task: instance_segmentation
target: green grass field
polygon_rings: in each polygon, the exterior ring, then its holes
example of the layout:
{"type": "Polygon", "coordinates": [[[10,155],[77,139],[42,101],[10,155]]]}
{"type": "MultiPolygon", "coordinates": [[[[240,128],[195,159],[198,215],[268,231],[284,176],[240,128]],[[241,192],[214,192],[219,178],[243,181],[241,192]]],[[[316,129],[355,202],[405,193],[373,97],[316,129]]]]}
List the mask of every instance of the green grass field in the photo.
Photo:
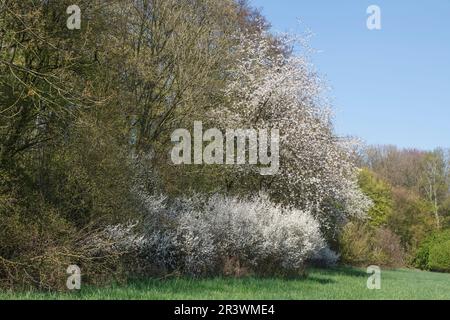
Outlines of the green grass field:
{"type": "Polygon", "coordinates": [[[136,281],[124,286],[113,286],[101,289],[84,287],[80,292],[64,294],[34,293],[0,293],[0,299],[151,299],[155,300],[178,299],[220,299],[224,300],[273,299],[281,300],[292,299],[422,299],[443,299],[450,300],[450,274],[444,274],[407,270],[382,271],[382,290],[369,290],[366,286],[368,276],[364,270],[352,268],[339,268],[328,270],[311,270],[307,278],[301,279],[283,279],[273,278],[269,279],[249,278],[236,279],[224,278],[197,280],[186,279],[154,280],[136,281]]]}

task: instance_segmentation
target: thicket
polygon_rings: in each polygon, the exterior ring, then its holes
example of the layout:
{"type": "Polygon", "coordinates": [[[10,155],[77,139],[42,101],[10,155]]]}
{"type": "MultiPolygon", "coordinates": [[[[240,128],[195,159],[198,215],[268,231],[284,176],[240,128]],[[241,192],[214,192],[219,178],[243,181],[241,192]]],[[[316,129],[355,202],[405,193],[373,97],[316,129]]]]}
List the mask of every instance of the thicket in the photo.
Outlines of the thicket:
{"type": "Polygon", "coordinates": [[[450,159],[448,150],[437,149],[433,151],[401,150],[391,146],[373,146],[362,149],[359,165],[366,168],[360,172],[359,183],[364,193],[372,199],[374,205],[369,211],[367,221],[353,220],[344,230],[341,237],[341,245],[343,261],[347,263],[364,265],[370,263],[418,267],[427,270],[432,270],[431,263],[429,259],[430,247],[433,246],[433,270],[448,271],[450,264],[446,258],[448,250],[444,241],[438,246],[434,246],[433,242],[437,238],[437,234],[445,235],[449,227],[448,223],[450,214],[448,203],[450,196],[450,159]],[[380,239],[377,235],[384,234],[386,246],[379,246],[380,239]]]}
{"type": "Polygon", "coordinates": [[[266,274],[302,274],[309,261],[326,264],[335,263],[337,256],[326,245],[334,241],[347,216],[363,216],[371,203],[358,188],[352,143],[334,136],[330,112],[325,102],[323,85],[307,58],[308,50],[299,55],[292,55],[295,38],[270,35],[266,20],[244,1],[220,0],[181,1],[177,0],[81,0],[76,2],[81,10],[81,30],[68,30],[66,8],[73,3],[65,0],[0,0],[0,287],[8,288],[64,289],[68,265],[80,265],[84,282],[97,283],[159,272],[193,275],[257,273],[266,274]],[[222,130],[229,128],[251,128],[280,129],[281,171],[275,176],[261,176],[258,169],[250,166],[173,166],[168,156],[172,144],[169,137],[176,128],[191,128],[194,120],[222,130]],[[161,205],[156,201],[161,195],[165,199],[161,205]]]}
{"type": "MultiPolygon", "coordinates": [[[[354,141],[336,136],[333,130],[332,111],[327,103],[325,87],[308,58],[310,52],[303,40],[291,36],[270,34],[267,21],[244,1],[224,0],[84,0],[76,1],[82,12],[81,30],[70,30],[66,27],[68,0],[0,0],[0,288],[64,289],[68,265],[79,264],[84,281],[98,283],[163,272],[199,276],[215,274],[302,274],[309,262],[326,265],[336,263],[339,239],[353,237],[348,227],[342,231],[348,221],[364,221],[368,211],[373,228],[363,235],[374,234],[375,244],[367,244],[382,262],[391,263],[389,253],[398,250],[387,245],[397,239],[387,229],[397,232],[404,246],[417,247],[426,232],[407,212],[423,206],[423,217],[430,218],[434,228],[443,228],[448,220],[443,162],[438,153],[429,155],[423,163],[424,174],[417,182],[421,187],[420,201],[409,203],[395,200],[409,196],[398,191],[401,186],[393,183],[392,198],[384,183],[366,170],[358,176],[354,141]],[[170,162],[171,134],[177,128],[192,128],[193,121],[202,121],[205,127],[224,129],[280,129],[280,171],[274,176],[261,176],[258,166],[174,165],[170,162]],[[300,54],[293,54],[293,47],[301,47],[300,54]]],[[[365,165],[381,177],[386,177],[374,162],[365,165]]],[[[410,184],[416,181],[414,171],[405,173],[410,184]]]]}
{"type": "Polygon", "coordinates": [[[426,270],[436,271],[443,272],[450,272],[450,230],[445,230],[440,232],[436,232],[428,237],[426,239],[420,246],[417,252],[414,260],[415,266],[421,269],[426,270]]]}

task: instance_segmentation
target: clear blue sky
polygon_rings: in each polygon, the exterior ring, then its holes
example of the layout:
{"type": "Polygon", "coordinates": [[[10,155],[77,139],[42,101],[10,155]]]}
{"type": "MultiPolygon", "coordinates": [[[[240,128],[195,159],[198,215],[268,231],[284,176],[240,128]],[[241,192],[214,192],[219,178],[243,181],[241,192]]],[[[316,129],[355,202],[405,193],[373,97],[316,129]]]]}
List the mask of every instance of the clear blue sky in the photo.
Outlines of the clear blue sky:
{"type": "Polygon", "coordinates": [[[450,147],[450,0],[394,0],[253,0],[249,0],[253,6],[261,9],[272,25],[274,31],[293,31],[299,33],[307,26],[314,34],[311,44],[313,48],[321,51],[312,56],[316,67],[332,87],[331,95],[336,113],[336,129],[339,134],[358,136],[370,144],[393,144],[403,147],[414,147],[424,149],[432,149],[439,146],[450,147]],[[378,31],[371,31],[366,28],[367,7],[374,4],[381,8],[382,29],[378,31]],[[301,26],[298,22],[298,18],[303,22],[301,26]]]}

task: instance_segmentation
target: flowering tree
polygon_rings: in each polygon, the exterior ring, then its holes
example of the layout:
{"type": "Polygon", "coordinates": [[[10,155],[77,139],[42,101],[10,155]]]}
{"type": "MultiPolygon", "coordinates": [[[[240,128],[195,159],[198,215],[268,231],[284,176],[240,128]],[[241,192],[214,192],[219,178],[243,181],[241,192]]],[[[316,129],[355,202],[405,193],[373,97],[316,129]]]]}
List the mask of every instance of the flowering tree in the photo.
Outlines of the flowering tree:
{"type": "MultiPolygon", "coordinates": [[[[260,185],[269,192],[273,199],[285,204],[312,210],[324,226],[330,227],[349,215],[364,215],[371,204],[370,200],[362,194],[357,184],[357,169],[352,160],[353,141],[337,137],[333,131],[331,110],[324,95],[324,85],[305,56],[289,55],[278,49],[280,45],[271,41],[269,37],[262,35],[239,35],[239,44],[236,49],[238,64],[229,72],[231,80],[225,91],[226,98],[229,103],[227,108],[215,111],[214,118],[219,119],[223,127],[240,127],[275,128],[280,130],[280,172],[272,177],[262,179],[260,185]]],[[[290,45],[290,38],[285,37],[284,46],[290,45]]],[[[253,168],[246,168],[248,174],[252,174],[253,168]]]]}

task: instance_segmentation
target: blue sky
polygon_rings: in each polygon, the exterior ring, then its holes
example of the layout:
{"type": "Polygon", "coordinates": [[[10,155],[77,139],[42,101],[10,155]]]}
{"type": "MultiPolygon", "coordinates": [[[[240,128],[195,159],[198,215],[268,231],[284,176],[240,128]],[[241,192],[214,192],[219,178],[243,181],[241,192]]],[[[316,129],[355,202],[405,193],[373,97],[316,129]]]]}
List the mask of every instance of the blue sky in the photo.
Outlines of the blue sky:
{"type": "Polygon", "coordinates": [[[352,135],[360,137],[369,144],[393,144],[403,147],[413,147],[423,149],[432,149],[439,146],[450,147],[450,0],[411,1],[403,0],[338,0],[249,0],[254,7],[261,8],[263,13],[271,23],[274,31],[291,31],[300,33],[308,27],[314,34],[311,44],[318,52],[313,55],[313,61],[320,74],[327,80],[332,89],[330,93],[336,113],[336,130],[341,135],[352,135]],[[382,29],[371,31],[366,28],[367,8],[374,3],[381,8],[382,29]],[[300,26],[298,19],[303,22],[300,26]]]}

